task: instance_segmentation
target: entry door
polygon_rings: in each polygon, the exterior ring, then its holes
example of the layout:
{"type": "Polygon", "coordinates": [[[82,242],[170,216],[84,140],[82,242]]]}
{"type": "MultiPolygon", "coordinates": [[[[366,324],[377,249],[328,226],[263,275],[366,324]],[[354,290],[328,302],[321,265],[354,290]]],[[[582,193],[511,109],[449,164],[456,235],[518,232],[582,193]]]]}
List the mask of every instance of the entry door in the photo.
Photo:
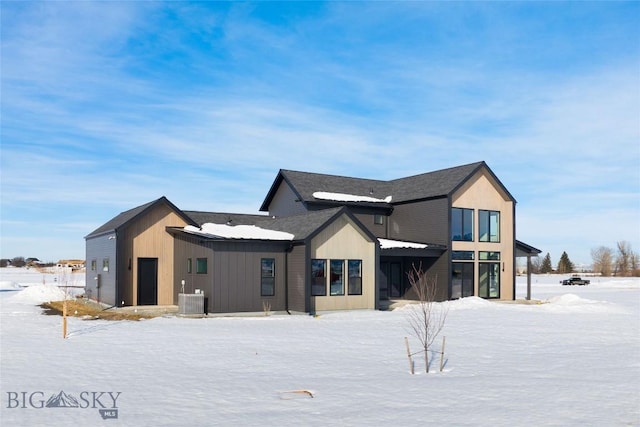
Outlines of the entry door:
{"type": "Polygon", "coordinates": [[[390,262],[389,265],[389,276],[388,274],[390,294],[392,298],[399,298],[403,296],[402,281],[402,267],[401,263],[397,262],[390,262]]]}
{"type": "Polygon", "coordinates": [[[381,262],[380,265],[382,275],[380,283],[380,299],[398,298],[402,296],[402,266],[400,262],[381,262]]]}
{"type": "Polygon", "coordinates": [[[138,258],[138,305],[157,305],[157,282],[158,258],[138,258]]]}

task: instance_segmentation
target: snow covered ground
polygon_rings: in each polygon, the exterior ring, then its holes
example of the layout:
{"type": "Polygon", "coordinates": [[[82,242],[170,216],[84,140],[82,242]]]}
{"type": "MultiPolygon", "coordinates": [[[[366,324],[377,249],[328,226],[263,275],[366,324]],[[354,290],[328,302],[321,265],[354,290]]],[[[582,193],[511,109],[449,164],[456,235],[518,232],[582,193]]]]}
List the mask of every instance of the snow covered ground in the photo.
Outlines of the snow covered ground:
{"type": "MultiPolygon", "coordinates": [[[[592,284],[584,287],[561,287],[558,276],[534,276],[532,298],[549,301],[543,305],[503,304],[472,298],[451,302],[446,327],[446,365],[443,373],[421,374],[422,362],[416,359],[417,375],[410,376],[403,337],[409,336],[414,350],[419,346],[407,331],[406,312],[352,311],[319,315],[189,319],[164,317],[136,322],[69,319],[70,338],[62,340],[61,317],[43,315],[35,303],[61,295],[51,276],[22,269],[0,269],[1,385],[0,426],[70,425],[79,426],[120,425],[149,426],[357,425],[548,426],[640,426],[640,279],[592,279],[592,284]],[[285,391],[310,390],[313,396],[285,391]]],[[[526,294],[525,278],[518,278],[518,298],[526,294]]],[[[84,280],[81,275],[66,279],[77,284],[84,280]]]]}

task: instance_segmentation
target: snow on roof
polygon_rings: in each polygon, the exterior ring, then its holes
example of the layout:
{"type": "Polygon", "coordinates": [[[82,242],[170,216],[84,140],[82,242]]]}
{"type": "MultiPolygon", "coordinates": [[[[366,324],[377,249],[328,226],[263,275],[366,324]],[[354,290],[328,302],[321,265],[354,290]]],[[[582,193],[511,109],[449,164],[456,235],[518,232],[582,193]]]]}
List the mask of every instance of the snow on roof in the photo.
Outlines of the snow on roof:
{"type": "Polygon", "coordinates": [[[275,240],[289,241],[294,239],[294,235],[290,233],[265,229],[252,225],[239,225],[233,226],[224,224],[206,223],[200,228],[192,226],[187,226],[183,229],[187,232],[208,236],[235,239],[275,240]]]}
{"type": "Polygon", "coordinates": [[[341,193],[321,192],[313,192],[313,197],[317,199],[346,202],[362,202],[385,203],[390,203],[392,199],[392,196],[387,196],[386,198],[382,199],[365,196],[353,195],[341,193]]]}
{"type": "Polygon", "coordinates": [[[381,238],[377,238],[380,243],[380,249],[405,248],[409,248],[424,249],[429,246],[426,244],[412,242],[393,240],[381,238]]]}

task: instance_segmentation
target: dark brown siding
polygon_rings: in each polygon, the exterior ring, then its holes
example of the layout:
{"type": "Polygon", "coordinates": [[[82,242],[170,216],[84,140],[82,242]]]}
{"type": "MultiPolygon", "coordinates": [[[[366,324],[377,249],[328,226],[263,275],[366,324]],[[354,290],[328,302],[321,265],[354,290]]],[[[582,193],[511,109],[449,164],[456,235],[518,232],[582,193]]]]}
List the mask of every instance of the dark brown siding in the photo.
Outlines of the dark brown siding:
{"type": "Polygon", "coordinates": [[[449,244],[448,228],[449,204],[447,198],[437,199],[395,206],[392,214],[390,218],[389,229],[389,239],[413,241],[445,245],[449,244]]]}
{"type": "MultiPolygon", "coordinates": [[[[174,304],[178,304],[178,295],[181,291],[181,281],[185,279],[185,285],[184,289],[185,293],[192,293],[197,289],[202,289],[206,292],[211,283],[211,262],[209,259],[208,264],[209,269],[207,274],[196,274],[196,262],[197,258],[211,258],[212,251],[199,243],[200,238],[181,235],[174,238],[174,304]],[[192,268],[191,273],[187,273],[187,259],[192,258],[192,268]]],[[[208,299],[211,295],[205,295],[208,299]]]]}
{"type": "MultiPolygon", "coordinates": [[[[447,198],[441,198],[396,206],[390,218],[389,229],[389,239],[404,240],[443,245],[448,248],[450,244],[448,223],[449,219],[449,202],[447,198]]],[[[450,273],[449,252],[447,251],[438,258],[429,260],[427,271],[430,277],[437,277],[438,287],[437,300],[445,300],[449,298],[449,279],[450,273]]]]}
{"type": "Polygon", "coordinates": [[[355,213],[354,216],[375,236],[379,238],[387,238],[386,231],[386,224],[389,220],[390,217],[384,216],[384,224],[374,224],[374,214],[362,213],[355,213]]]}
{"type": "Polygon", "coordinates": [[[196,289],[203,290],[208,302],[208,311],[212,313],[239,312],[261,312],[264,308],[263,303],[269,303],[272,311],[285,310],[285,246],[280,243],[258,242],[209,242],[201,243],[195,238],[181,236],[176,238],[176,297],[180,290],[182,278],[178,277],[178,271],[183,272],[186,281],[185,292],[189,293],[196,289]],[[261,258],[275,258],[275,296],[261,296],[261,258]],[[207,258],[207,274],[196,273],[197,258],[207,258]],[[186,273],[187,258],[192,258],[192,274],[186,273]]]}
{"type": "Polygon", "coordinates": [[[305,248],[304,244],[299,246],[295,246],[289,254],[288,264],[289,276],[288,291],[289,289],[289,309],[295,311],[306,312],[306,291],[305,293],[307,278],[307,263],[305,257],[305,248]]]}

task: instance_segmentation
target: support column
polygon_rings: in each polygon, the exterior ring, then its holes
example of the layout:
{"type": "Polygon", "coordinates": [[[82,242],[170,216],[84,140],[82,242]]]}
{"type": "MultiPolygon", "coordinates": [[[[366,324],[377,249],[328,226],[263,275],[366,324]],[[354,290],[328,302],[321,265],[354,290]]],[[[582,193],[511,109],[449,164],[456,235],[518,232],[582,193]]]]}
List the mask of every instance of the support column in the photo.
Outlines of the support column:
{"type": "Polygon", "coordinates": [[[531,266],[532,268],[531,261],[531,255],[527,255],[527,295],[526,299],[531,301],[531,266]]]}

